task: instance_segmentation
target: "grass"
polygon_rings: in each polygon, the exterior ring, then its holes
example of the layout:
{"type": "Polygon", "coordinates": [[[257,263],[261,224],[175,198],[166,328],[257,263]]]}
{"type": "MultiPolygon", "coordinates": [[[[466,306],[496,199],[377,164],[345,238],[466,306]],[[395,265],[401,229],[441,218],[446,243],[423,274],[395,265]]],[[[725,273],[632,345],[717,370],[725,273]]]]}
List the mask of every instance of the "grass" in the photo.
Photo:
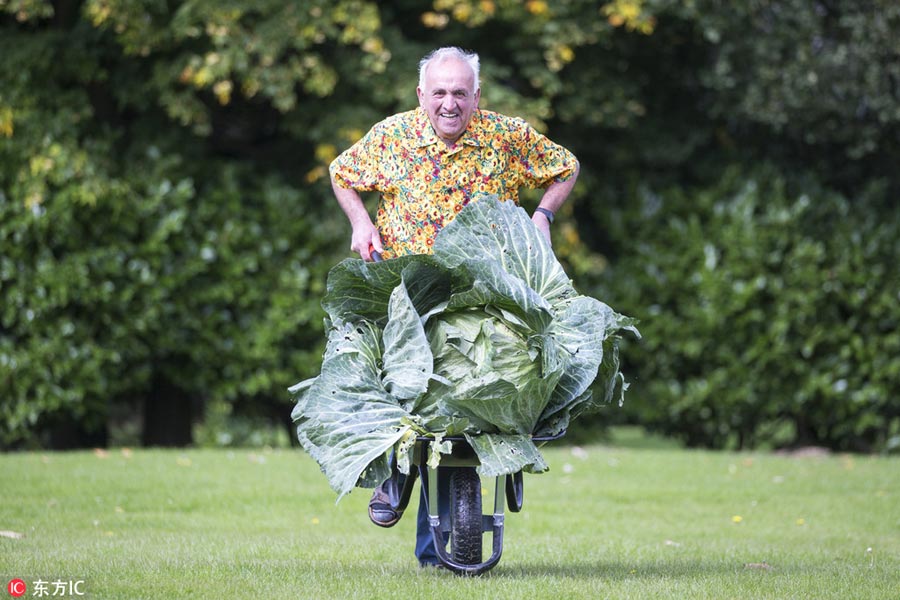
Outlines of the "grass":
{"type": "Polygon", "coordinates": [[[154,450],[0,455],[0,530],[24,534],[19,538],[0,536],[0,574],[3,585],[15,576],[27,581],[84,580],[88,598],[506,598],[733,598],[900,599],[900,459],[850,456],[795,458],[764,454],[687,451],[632,443],[625,447],[544,448],[552,471],[542,475],[526,475],[524,512],[507,515],[503,559],[493,571],[479,578],[462,578],[443,571],[419,570],[413,557],[414,521],[411,514],[389,531],[369,525],[365,509],[369,494],[359,489],[335,506],[335,497],[315,463],[300,451],[154,450]]]}

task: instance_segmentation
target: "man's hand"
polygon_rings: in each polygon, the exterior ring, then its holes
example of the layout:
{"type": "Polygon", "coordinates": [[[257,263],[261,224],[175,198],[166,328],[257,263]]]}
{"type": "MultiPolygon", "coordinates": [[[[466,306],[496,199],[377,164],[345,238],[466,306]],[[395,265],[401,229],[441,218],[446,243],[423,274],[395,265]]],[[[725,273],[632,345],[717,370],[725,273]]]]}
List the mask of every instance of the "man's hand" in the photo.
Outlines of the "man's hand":
{"type": "Polygon", "coordinates": [[[374,260],[371,255],[372,250],[383,254],[383,248],[381,239],[376,227],[369,220],[368,223],[362,222],[354,225],[351,240],[351,251],[356,252],[361,256],[364,261],[370,262],[374,260]]]}

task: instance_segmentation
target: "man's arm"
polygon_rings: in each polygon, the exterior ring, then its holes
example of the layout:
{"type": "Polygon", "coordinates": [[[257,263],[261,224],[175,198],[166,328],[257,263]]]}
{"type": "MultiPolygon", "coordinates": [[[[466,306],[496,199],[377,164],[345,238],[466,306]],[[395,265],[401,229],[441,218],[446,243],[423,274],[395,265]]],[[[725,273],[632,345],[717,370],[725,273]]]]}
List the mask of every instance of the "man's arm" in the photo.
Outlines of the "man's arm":
{"type": "MultiPolygon", "coordinates": [[[[564,181],[555,181],[548,186],[539,204],[539,207],[548,210],[554,214],[560,209],[568,197],[574,186],[580,171],[580,164],[576,163],[575,170],[571,177],[564,181]]],[[[550,240],[550,222],[548,217],[543,213],[536,210],[532,216],[532,220],[549,242],[550,240]]]]}
{"type": "Polygon", "coordinates": [[[332,180],[332,188],[339,204],[352,226],[351,245],[350,250],[357,253],[366,261],[372,260],[369,248],[372,247],[381,254],[383,250],[381,238],[369,215],[359,194],[356,190],[341,187],[332,180]]]}

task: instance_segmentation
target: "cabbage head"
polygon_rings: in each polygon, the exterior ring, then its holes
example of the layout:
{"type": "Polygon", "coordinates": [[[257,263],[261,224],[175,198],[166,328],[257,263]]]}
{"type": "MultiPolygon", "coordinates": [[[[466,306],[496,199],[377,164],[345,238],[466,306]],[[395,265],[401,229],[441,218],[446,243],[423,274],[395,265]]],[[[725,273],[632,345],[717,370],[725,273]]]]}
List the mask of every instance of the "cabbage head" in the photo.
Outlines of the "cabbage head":
{"type": "Polygon", "coordinates": [[[317,461],[340,498],[356,486],[375,487],[389,477],[388,453],[393,449],[400,453],[401,466],[414,436],[423,435],[436,438],[434,464],[449,447],[439,441],[446,436],[464,436],[479,456],[481,475],[497,476],[523,470],[540,473],[548,468],[532,437],[562,433],[574,417],[614,400],[622,403],[627,386],[619,370],[618,340],[625,329],[637,335],[633,321],[596,299],[578,294],[544,238],[521,207],[488,196],[470,204],[436,236],[433,255],[411,255],[373,264],[348,258],[330,270],[324,302],[328,338],[320,375],[291,387],[296,403],[292,415],[301,445],[317,461]]]}

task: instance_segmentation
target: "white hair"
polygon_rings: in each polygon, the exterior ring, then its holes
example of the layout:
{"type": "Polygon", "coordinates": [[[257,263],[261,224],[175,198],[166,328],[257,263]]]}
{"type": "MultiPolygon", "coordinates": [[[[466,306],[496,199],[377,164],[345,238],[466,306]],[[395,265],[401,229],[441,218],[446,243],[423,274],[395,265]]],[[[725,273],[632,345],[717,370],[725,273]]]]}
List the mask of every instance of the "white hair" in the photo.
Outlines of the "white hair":
{"type": "Polygon", "coordinates": [[[473,92],[477,92],[480,87],[479,75],[480,67],[480,60],[478,54],[474,52],[467,52],[458,47],[443,47],[435,50],[426,55],[419,63],[419,88],[424,90],[427,69],[433,64],[438,64],[451,59],[459,60],[467,64],[472,70],[474,77],[474,88],[473,92]]]}

